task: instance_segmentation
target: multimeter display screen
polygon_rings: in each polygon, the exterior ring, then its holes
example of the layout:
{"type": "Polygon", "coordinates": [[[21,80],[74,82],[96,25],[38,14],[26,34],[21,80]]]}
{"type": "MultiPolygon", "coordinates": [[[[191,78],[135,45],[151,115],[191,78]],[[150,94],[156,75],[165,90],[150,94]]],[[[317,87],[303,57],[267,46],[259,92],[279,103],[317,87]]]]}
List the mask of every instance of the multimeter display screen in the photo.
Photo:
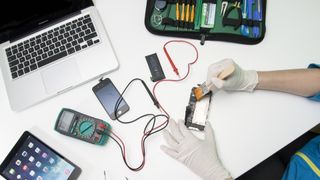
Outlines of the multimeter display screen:
{"type": "Polygon", "coordinates": [[[58,130],[59,129],[65,132],[68,132],[70,126],[72,122],[74,115],[74,113],[66,111],[65,110],[61,116],[58,126],[58,130]]]}

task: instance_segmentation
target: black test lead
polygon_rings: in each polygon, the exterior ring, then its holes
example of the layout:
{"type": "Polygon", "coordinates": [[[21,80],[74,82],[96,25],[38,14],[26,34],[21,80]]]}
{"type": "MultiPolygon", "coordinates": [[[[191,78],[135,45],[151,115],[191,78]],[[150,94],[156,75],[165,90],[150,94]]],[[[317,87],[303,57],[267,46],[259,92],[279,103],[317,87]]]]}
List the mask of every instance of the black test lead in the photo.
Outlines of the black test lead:
{"type": "Polygon", "coordinates": [[[148,87],[144,81],[141,81],[146,90],[153,102],[155,106],[159,109],[160,109],[160,107],[159,103],[155,98],[148,87]]]}

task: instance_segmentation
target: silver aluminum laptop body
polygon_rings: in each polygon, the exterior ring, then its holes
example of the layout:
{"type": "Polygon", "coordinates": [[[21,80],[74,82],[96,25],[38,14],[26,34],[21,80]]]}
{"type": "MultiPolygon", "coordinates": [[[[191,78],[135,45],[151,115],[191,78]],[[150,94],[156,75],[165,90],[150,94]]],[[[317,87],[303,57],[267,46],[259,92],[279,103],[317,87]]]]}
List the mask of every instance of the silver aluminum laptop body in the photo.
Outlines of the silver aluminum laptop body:
{"type": "Polygon", "coordinates": [[[111,72],[117,69],[119,65],[108,36],[105,30],[97,10],[94,6],[81,10],[81,13],[64,21],[49,27],[17,41],[11,43],[8,41],[0,45],[0,64],[9,100],[12,110],[19,111],[66,91],[94,79],[111,72]],[[71,21],[87,14],[91,16],[92,21],[98,35],[100,42],[85,49],[76,52],[44,66],[20,77],[13,79],[11,74],[7,55],[5,49],[10,46],[21,43],[26,39],[29,39],[49,30],[71,21]]]}

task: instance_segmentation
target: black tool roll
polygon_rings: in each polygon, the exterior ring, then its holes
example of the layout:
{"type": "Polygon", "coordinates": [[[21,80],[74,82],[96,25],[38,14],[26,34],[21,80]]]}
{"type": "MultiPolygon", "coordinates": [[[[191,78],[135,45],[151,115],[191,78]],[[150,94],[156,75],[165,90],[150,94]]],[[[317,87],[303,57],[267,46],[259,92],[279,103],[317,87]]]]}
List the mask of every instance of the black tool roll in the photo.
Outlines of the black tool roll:
{"type": "Polygon", "coordinates": [[[205,40],[214,40],[232,42],[244,44],[256,44],[262,41],[264,37],[266,29],[265,24],[266,18],[266,0],[148,0],[145,15],[145,26],[151,33],[159,35],[167,36],[191,38],[201,40],[201,44],[204,44],[205,40]]]}

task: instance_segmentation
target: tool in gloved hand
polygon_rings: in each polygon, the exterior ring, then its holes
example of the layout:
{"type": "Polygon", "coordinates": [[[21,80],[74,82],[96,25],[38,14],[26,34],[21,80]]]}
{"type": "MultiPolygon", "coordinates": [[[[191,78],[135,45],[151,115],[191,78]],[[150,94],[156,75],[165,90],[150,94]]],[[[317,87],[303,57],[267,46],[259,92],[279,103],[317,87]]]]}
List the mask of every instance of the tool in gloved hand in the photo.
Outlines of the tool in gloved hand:
{"type": "Polygon", "coordinates": [[[218,62],[211,64],[208,69],[207,80],[207,84],[214,84],[213,89],[211,90],[215,91],[219,90],[232,91],[242,91],[253,92],[258,83],[258,75],[256,71],[254,70],[247,70],[243,69],[231,59],[225,59],[218,62]],[[224,80],[222,80],[217,77],[224,69],[228,68],[231,64],[235,67],[235,69],[231,76],[224,80]]]}
{"type": "MultiPolygon", "coordinates": [[[[212,90],[212,86],[214,86],[213,84],[209,84],[209,85],[205,82],[198,87],[193,90],[197,101],[198,101],[207,94],[211,92],[212,90]]],[[[229,66],[221,72],[218,76],[218,78],[222,80],[227,78],[229,76],[234,72],[235,68],[233,64],[232,64],[229,66]]]]}
{"type": "Polygon", "coordinates": [[[225,14],[222,19],[222,25],[225,26],[233,26],[234,28],[234,30],[236,30],[241,26],[242,20],[241,2],[241,0],[236,0],[232,6],[231,6],[227,9],[225,14]],[[236,18],[231,18],[229,17],[230,13],[234,10],[238,11],[237,12],[238,17],[236,18]]]}
{"type": "MultiPolygon", "coordinates": [[[[256,3],[257,7],[254,11],[253,18],[253,20],[262,21],[262,15],[261,0],[256,0],[256,3]]],[[[260,35],[260,27],[258,26],[254,26],[253,29],[252,34],[253,32],[253,36],[254,38],[258,38],[260,35]]]]}
{"type": "MultiPolygon", "coordinates": [[[[242,9],[242,18],[245,19],[247,18],[248,7],[248,3],[247,1],[249,0],[243,0],[242,9]]],[[[241,25],[240,29],[240,33],[244,36],[249,36],[250,32],[249,31],[249,27],[246,25],[241,25]]]]}

